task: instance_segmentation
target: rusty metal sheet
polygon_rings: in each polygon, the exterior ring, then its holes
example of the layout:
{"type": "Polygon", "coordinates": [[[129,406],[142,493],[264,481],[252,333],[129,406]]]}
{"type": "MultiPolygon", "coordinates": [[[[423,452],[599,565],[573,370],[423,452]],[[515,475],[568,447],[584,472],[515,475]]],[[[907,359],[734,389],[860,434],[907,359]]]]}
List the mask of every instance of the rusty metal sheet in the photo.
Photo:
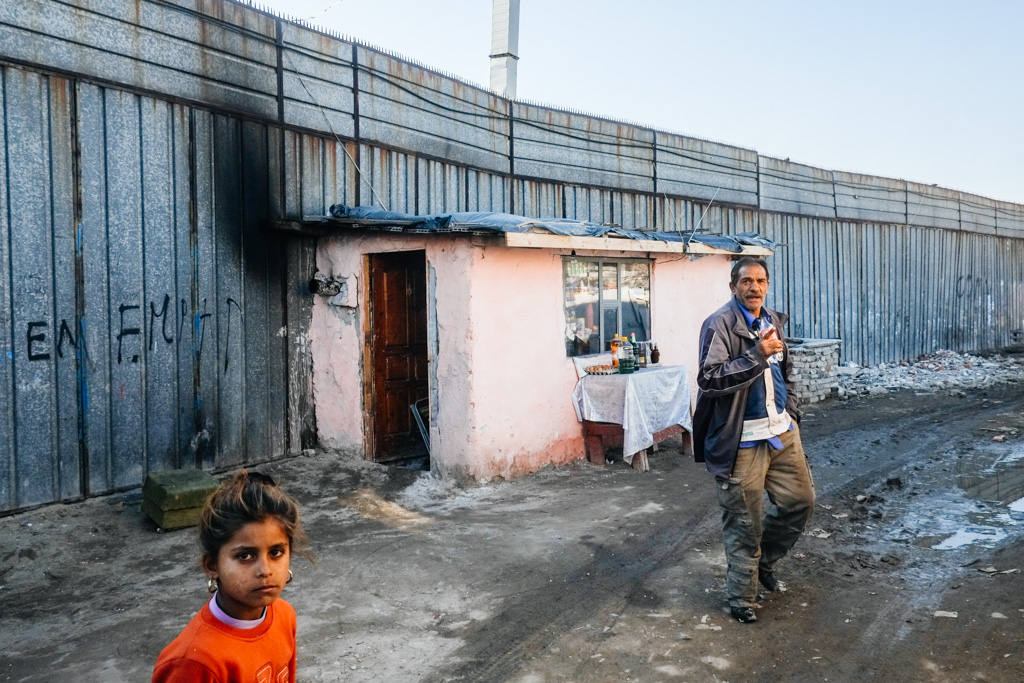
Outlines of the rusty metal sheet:
{"type": "Polygon", "coordinates": [[[984,234],[992,235],[997,234],[996,225],[996,201],[985,197],[961,192],[959,196],[959,220],[961,229],[984,234]]]}
{"type": "Polygon", "coordinates": [[[776,211],[806,216],[832,218],[836,217],[832,172],[771,157],[759,156],[759,183],[760,208],[769,211],[776,211]]]}
{"type": "Polygon", "coordinates": [[[758,206],[758,155],[754,151],[713,142],[666,133],[657,132],[655,136],[657,147],[657,191],[667,194],[728,203],[758,206]]]}
{"type": "Polygon", "coordinates": [[[513,181],[513,185],[517,190],[516,213],[527,216],[536,217],[562,217],[562,203],[561,194],[563,190],[562,186],[558,184],[524,180],[513,181]]]}
{"type": "MultiPolygon", "coordinates": [[[[0,509],[9,509],[17,507],[16,464],[17,452],[15,448],[16,428],[14,405],[14,358],[15,344],[12,329],[13,300],[9,275],[12,264],[8,199],[9,189],[6,185],[8,174],[7,139],[10,123],[6,115],[0,123],[0,178],[5,179],[5,186],[0,188],[0,509]]],[[[0,111],[7,112],[5,91],[8,69],[2,68],[0,72],[0,111]]]]}
{"type": "MultiPolygon", "coordinates": [[[[360,145],[360,166],[362,173],[359,183],[360,204],[377,206],[386,210],[416,213],[418,192],[417,179],[418,170],[416,156],[367,145],[360,145]]],[[[423,179],[423,185],[429,184],[428,179],[423,179]]]]}
{"type": "Polygon", "coordinates": [[[273,17],[234,3],[205,3],[201,7],[217,12],[219,16],[153,1],[126,3],[115,0],[85,0],[71,4],[41,0],[0,3],[0,41],[5,56],[48,67],[268,118],[277,116],[276,33],[273,17]]]}
{"type": "Polygon", "coordinates": [[[758,232],[780,243],[772,259],[770,305],[793,314],[790,334],[843,338],[842,359],[871,364],[909,358],[945,347],[967,352],[1010,343],[1024,316],[1024,207],[941,188],[807,167],[744,150],[572,113],[515,103],[516,121],[509,125],[510,101],[370,48],[358,48],[360,73],[353,71],[351,43],[295,25],[282,24],[282,88],[277,92],[277,20],[238,3],[35,1],[0,5],[0,52],[5,58],[84,75],[59,78],[25,68],[0,67],[0,493],[0,510],[138,486],[147,470],[176,466],[225,467],[295,452],[316,442],[315,421],[309,390],[309,298],[302,285],[315,267],[315,242],[282,240],[258,230],[263,219],[324,214],[333,203],[376,204],[407,212],[490,210],[575,218],[639,228],[722,233],[758,232]],[[287,127],[272,126],[282,102],[287,127]],[[510,176],[509,150],[516,151],[515,177],[510,176]],[[144,40],[147,62],[133,43],[144,40]],[[117,81],[117,90],[95,83],[117,81]]]}
{"type": "Polygon", "coordinates": [[[81,336],[76,296],[77,284],[77,262],[80,256],[76,232],[74,109],[74,85],[70,80],[58,77],[48,77],[50,157],[50,200],[52,208],[54,296],[51,332],[55,349],[53,353],[57,443],[54,455],[57,465],[56,486],[59,497],[65,500],[81,496],[80,438],[80,419],[77,369],[84,354],[78,351],[77,339],[81,336]]]}
{"type": "MultiPolygon", "coordinates": [[[[52,141],[45,126],[38,125],[50,118],[49,78],[17,70],[4,70],[4,100],[5,110],[7,220],[4,232],[12,251],[9,255],[9,301],[11,339],[5,351],[13,388],[6,418],[14,423],[8,437],[13,446],[5,458],[8,497],[16,507],[50,501],[59,495],[57,450],[59,446],[59,416],[56,380],[56,339],[54,332],[55,277],[68,278],[68,272],[55,272],[52,220],[53,200],[47,184],[38,181],[49,176],[52,141]]],[[[69,150],[53,150],[55,154],[67,154],[69,150]]]]}
{"type": "Polygon", "coordinates": [[[108,486],[114,488],[142,485],[145,461],[138,455],[145,452],[145,343],[143,335],[146,303],[143,261],[144,252],[142,174],[140,127],[140,97],[121,91],[108,90],[104,94],[105,153],[107,186],[105,227],[107,246],[107,260],[108,297],[111,345],[99,352],[108,354],[109,372],[109,413],[111,422],[110,439],[108,486]]]}
{"type": "Polygon", "coordinates": [[[144,98],[140,103],[141,156],[144,160],[141,185],[143,201],[141,212],[143,243],[142,266],[144,292],[139,318],[145,367],[143,392],[145,423],[146,469],[157,471],[179,467],[181,460],[177,408],[178,390],[177,343],[180,300],[176,285],[176,222],[174,214],[177,194],[173,129],[174,117],[172,104],[144,98]]]}
{"type": "MultiPolygon", "coordinates": [[[[171,153],[173,195],[170,220],[173,226],[174,253],[172,266],[173,280],[164,284],[174,300],[174,341],[173,355],[176,373],[175,379],[174,416],[176,423],[176,467],[186,468],[198,465],[193,445],[196,435],[196,408],[198,395],[195,380],[195,360],[196,326],[193,321],[195,302],[193,249],[194,245],[192,203],[195,178],[192,172],[193,115],[191,109],[181,105],[174,105],[171,111],[171,153]]],[[[149,469],[157,469],[150,464],[149,469]]]]}
{"type": "Polygon", "coordinates": [[[509,212],[509,184],[503,176],[481,171],[469,170],[467,174],[467,203],[466,207],[468,211],[480,211],[509,212]]]}
{"type": "Polygon", "coordinates": [[[82,254],[81,317],[82,344],[86,352],[86,361],[80,372],[81,381],[82,409],[84,417],[84,464],[87,472],[86,491],[99,492],[110,490],[110,371],[111,325],[107,274],[108,270],[106,205],[108,190],[108,177],[105,172],[106,158],[106,136],[103,89],[93,85],[78,84],[78,130],[81,161],[79,182],[81,198],[80,247],[82,254]]]}
{"type": "MultiPolygon", "coordinates": [[[[240,278],[241,284],[239,308],[242,364],[240,370],[244,380],[242,402],[244,448],[243,459],[249,461],[267,459],[272,453],[284,453],[283,430],[274,429],[271,423],[284,424],[283,400],[275,405],[273,401],[275,383],[269,373],[273,350],[283,355],[284,349],[278,331],[282,320],[273,315],[271,305],[280,302],[280,287],[274,287],[268,273],[273,267],[268,246],[273,236],[259,228],[259,223],[268,217],[266,198],[269,186],[269,170],[266,127],[252,123],[242,123],[240,134],[241,162],[240,169],[241,208],[240,278]]],[[[276,398],[284,399],[283,391],[276,398]]]]}
{"type": "Polygon", "coordinates": [[[628,191],[653,191],[654,165],[654,132],[637,126],[517,102],[513,107],[515,143],[514,172],[518,175],[577,184],[619,188],[628,191]]]}
{"type": "MultiPolygon", "coordinates": [[[[353,185],[345,156],[332,140],[320,141],[320,172],[295,177],[293,199],[282,197],[282,138],[278,130],[130,93],[4,67],[0,94],[0,294],[0,511],[140,485],[146,471],[181,466],[220,467],[281,456],[286,451],[289,393],[288,325],[283,301],[301,310],[300,297],[282,294],[281,244],[269,245],[259,223],[271,212],[278,218],[285,204],[302,198],[303,184],[314,187],[322,205],[336,201],[353,185]]],[[[310,443],[309,423],[300,415],[295,444],[310,443]]],[[[297,326],[309,317],[297,309],[292,319],[297,326]]],[[[312,258],[311,242],[298,250],[312,258]]]]}
{"type": "Polygon", "coordinates": [[[960,218],[959,193],[953,190],[917,183],[907,182],[907,224],[956,230],[960,228],[960,218]]]}
{"type": "Polygon", "coordinates": [[[836,211],[837,217],[841,219],[868,221],[883,223],[904,223],[906,216],[907,202],[905,181],[838,171],[833,171],[836,211]]]}
{"type": "Polygon", "coordinates": [[[450,164],[424,159],[413,161],[416,165],[416,191],[417,205],[416,212],[421,214],[438,213],[451,213],[465,210],[465,169],[450,164]]]}
{"type": "Polygon", "coordinates": [[[359,127],[361,140],[423,154],[491,171],[506,172],[509,166],[509,101],[458,80],[445,77],[391,56],[360,46],[358,50],[359,127]]]}
{"type": "Polygon", "coordinates": [[[996,200],[994,203],[995,219],[997,234],[1006,236],[1019,238],[1024,237],[1024,206],[1018,204],[996,200]]]}
{"type": "Polygon", "coordinates": [[[355,81],[353,60],[353,47],[351,43],[286,22],[282,22],[283,115],[284,123],[351,139],[355,137],[355,81]]]}
{"type": "Polygon", "coordinates": [[[242,190],[243,186],[242,167],[241,124],[237,119],[224,116],[214,116],[210,175],[213,179],[212,233],[208,238],[214,251],[207,255],[210,264],[200,264],[201,271],[214,274],[209,280],[200,279],[200,297],[209,300],[210,310],[217,324],[211,329],[209,354],[214,360],[213,366],[201,365],[202,370],[211,370],[210,374],[200,376],[201,385],[212,384],[218,388],[217,419],[219,430],[215,466],[239,465],[246,461],[246,436],[245,401],[248,379],[245,373],[247,363],[245,339],[246,333],[243,249],[244,241],[242,190]]]}
{"type": "Polygon", "coordinates": [[[194,377],[197,385],[195,409],[196,415],[193,448],[197,464],[204,468],[213,468],[217,463],[221,444],[220,397],[218,343],[220,339],[221,307],[222,298],[217,290],[217,200],[215,193],[217,178],[216,161],[225,159],[217,153],[216,118],[211,112],[197,111],[193,114],[193,135],[194,195],[195,215],[193,231],[193,309],[189,317],[193,328],[194,377]]]}

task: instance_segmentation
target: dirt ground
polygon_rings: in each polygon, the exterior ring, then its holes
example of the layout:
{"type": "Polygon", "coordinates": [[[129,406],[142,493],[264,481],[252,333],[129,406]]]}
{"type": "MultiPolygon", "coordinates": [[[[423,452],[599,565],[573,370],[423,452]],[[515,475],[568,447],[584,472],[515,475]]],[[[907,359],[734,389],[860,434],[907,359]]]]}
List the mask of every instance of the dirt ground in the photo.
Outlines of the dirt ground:
{"type": "MultiPolygon", "coordinates": [[[[652,472],[638,474],[619,461],[600,468],[583,463],[468,489],[451,488],[423,473],[383,467],[324,452],[258,468],[272,474],[302,502],[316,562],[293,561],[296,578],[284,594],[299,613],[299,681],[465,681],[530,683],[628,681],[1022,681],[1024,673],[1024,384],[981,391],[920,395],[907,391],[812,407],[802,427],[819,501],[807,533],[777,569],[791,590],[764,599],[756,624],[740,625],[723,610],[724,563],[713,484],[701,465],[665,448],[650,458],[652,472]]],[[[53,506],[0,519],[0,681],[145,681],[158,654],[207,598],[193,529],[161,533],[140,512],[138,491],[74,504],[53,506]]]]}

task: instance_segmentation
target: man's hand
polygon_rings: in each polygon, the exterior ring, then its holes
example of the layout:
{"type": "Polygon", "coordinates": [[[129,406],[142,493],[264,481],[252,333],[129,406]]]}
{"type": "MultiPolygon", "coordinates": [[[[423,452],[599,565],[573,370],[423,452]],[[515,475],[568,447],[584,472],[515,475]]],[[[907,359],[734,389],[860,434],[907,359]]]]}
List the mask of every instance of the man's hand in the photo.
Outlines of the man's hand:
{"type": "Polygon", "coordinates": [[[770,329],[766,337],[759,340],[756,345],[759,352],[766,360],[776,353],[781,353],[784,349],[784,345],[782,341],[777,338],[777,333],[775,329],[770,329]]]}

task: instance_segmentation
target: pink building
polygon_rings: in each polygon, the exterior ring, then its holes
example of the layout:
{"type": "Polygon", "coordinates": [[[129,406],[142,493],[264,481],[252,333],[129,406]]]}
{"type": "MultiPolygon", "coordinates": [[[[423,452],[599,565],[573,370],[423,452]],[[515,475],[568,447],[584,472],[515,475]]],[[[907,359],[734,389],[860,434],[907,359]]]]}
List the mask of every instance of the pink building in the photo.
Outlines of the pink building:
{"type": "Polygon", "coordinates": [[[358,209],[312,226],[308,221],[294,227],[321,236],[317,250],[318,285],[310,334],[316,418],[322,446],[357,453],[374,462],[401,459],[425,450],[413,407],[417,403],[429,441],[431,470],[457,481],[515,477],[585,457],[583,434],[570,398],[578,379],[574,356],[600,351],[615,332],[658,341],[662,364],[686,366],[692,383],[696,367],[698,330],[705,317],[728,299],[730,261],[739,254],[770,254],[770,245],[759,240],[698,235],[691,240],[674,233],[643,233],[563,220],[538,221],[501,214],[457,214],[435,221],[358,209]]]}

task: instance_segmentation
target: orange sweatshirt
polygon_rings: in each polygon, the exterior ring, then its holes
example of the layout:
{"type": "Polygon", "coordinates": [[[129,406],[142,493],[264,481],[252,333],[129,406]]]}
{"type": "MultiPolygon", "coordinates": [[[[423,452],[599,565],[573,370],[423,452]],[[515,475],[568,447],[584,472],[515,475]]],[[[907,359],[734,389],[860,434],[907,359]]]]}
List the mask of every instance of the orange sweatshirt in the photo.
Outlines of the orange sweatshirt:
{"type": "Polygon", "coordinates": [[[294,683],[296,664],[296,616],[293,608],[281,598],[268,606],[264,622],[254,629],[239,629],[220,622],[211,612],[207,603],[178,636],[163,650],[157,660],[152,677],[152,683],[294,683]]]}

